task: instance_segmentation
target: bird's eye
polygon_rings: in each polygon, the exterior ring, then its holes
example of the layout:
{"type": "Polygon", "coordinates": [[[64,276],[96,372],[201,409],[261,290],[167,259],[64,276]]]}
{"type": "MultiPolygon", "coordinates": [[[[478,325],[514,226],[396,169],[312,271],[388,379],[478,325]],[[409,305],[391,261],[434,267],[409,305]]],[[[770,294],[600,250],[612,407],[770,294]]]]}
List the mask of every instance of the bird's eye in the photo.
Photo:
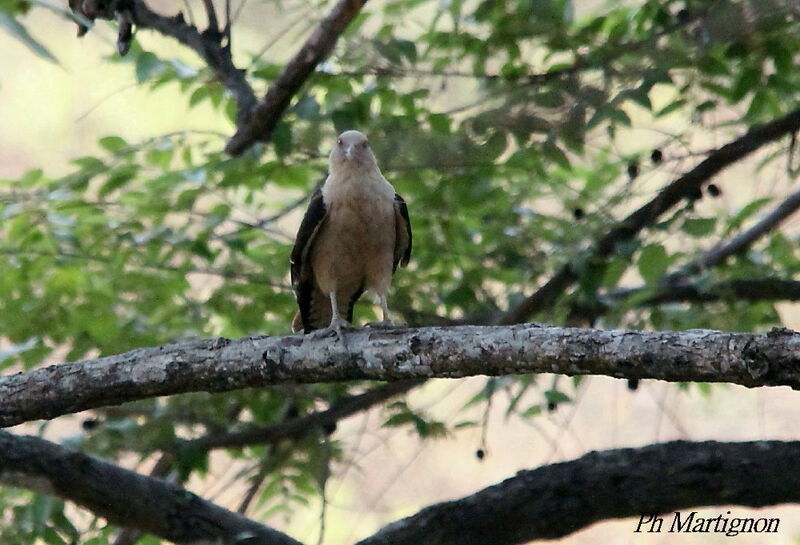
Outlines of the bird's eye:
{"type": "Polygon", "coordinates": [[[368,143],[369,142],[366,141],[362,142],[361,146],[364,150],[365,149],[368,147],[368,143]]]}
{"type": "Polygon", "coordinates": [[[340,146],[340,148],[343,144],[343,142],[341,138],[338,138],[337,141],[338,146],[340,146]]]}

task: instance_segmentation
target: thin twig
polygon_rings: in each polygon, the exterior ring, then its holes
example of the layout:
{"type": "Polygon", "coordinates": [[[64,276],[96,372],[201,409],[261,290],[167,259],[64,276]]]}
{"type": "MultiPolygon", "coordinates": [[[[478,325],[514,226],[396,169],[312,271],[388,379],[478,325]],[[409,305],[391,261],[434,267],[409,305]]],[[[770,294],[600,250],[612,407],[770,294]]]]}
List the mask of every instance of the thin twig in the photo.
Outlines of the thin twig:
{"type": "Polygon", "coordinates": [[[225,26],[223,32],[225,39],[225,45],[230,51],[232,48],[232,36],[231,11],[230,0],[225,0],[225,26]]]}
{"type": "Polygon", "coordinates": [[[673,283],[678,280],[712,267],[721,263],[730,256],[740,253],[748,248],[757,240],[772,231],[800,208],[800,189],[791,194],[753,226],[737,235],[728,241],[721,242],[704,253],[699,261],[688,265],[678,271],[667,276],[665,283],[673,283]]]}
{"type": "Polygon", "coordinates": [[[211,31],[213,33],[219,33],[220,29],[218,24],[216,12],[213,4],[213,0],[202,0],[207,14],[208,24],[208,31],[211,31]]]}

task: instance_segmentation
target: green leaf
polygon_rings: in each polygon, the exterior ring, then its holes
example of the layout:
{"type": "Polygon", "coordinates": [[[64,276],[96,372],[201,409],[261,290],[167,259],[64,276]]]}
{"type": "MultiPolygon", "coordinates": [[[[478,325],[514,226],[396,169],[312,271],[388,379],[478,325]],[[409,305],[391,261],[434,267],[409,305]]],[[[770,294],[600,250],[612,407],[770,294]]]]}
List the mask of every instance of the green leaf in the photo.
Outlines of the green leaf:
{"type": "Polygon", "coordinates": [[[761,71],[751,67],[744,69],[734,83],[730,93],[729,99],[734,103],[738,102],[741,100],[759,84],[761,79],[761,71]]]}
{"type": "Polygon", "coordinates": [[[640,274],[648,285],[656,285],[663,276],[671,262],[671,260],[663,246],[658,244],[652,244],[642,248],[638,262],[638,269],[640,274]]]}
{"type": "Polygon", "coordinates": [[[623,126],[629,127],[632,125],[632,121],[626,112],[621,109],[609,107],[604,110],[608,119],[623,126]]]}
{"type": "Polygon", "coordinates": [[[450,134],[450,121],[449,117],[443,114],[432,114],[428,116],[428,121],[432,130],[439,133],[444,134],[450,134]]]}
{"type": "Polygon", "coordinates": [[[559,107],[564,104],[564,98],[561,93],[553,91],[543,92],[534,94],[532,98],[535,103],[546,108],[554,108],[559,107]]]}
{"type": "Polygon", "coordinates": [[[143,52],[136,60],[136,67],[135,71],[137,82],[142,83],[155,76],[162,73],[167,69],[167,65],[154,54],[150,52],[143,52]]]}
{"type": "Polygon", "coordinates": [[[682,231],[694,237],[698,237],[698,238],[707,236],[713,232],[716,226],[717,220],[716,218],[686,218],[681,227],[682,231]]]}
{"type": "Polygon", "coordinates": [[[181,481],[186,481],[194,471],[202,475],[208,471],[209,457],[209,453],[207,450],[190,447],[183,447],[178,452],[175,457],[176,464],[181,481]]]}
{"type": "Polygon", "coordinates": [[[290,154],[292,150],[292,133],[290,125],[282,120],[276,126],[272,134],[272,141],[278,156],[284,157],[290,154]]]}
{"type": "MultiPolygon", "coordinates": [[[[541,405],[532,405],[523,412],[521,416],[524,418],[528,418],[530,417],[537,416],[542,413],[543,409],[541,405]]],[[[547,396],[547,391],[544,395],[547,396]]]]}
{"type": "Polygon", "coordinates": [[[305,120],[312,120],[317,119],[320,113],[320,106],[315,97],[310,95],[304,95],[297,103],[294,108],[294,110],[298,118],[305,120]]]}
{"type": "Polygon", "coordinates": [[[616,259],[607,264],[604,271],[604,275],[602,281],[602,285],[609,288],[617,286],[623,275],[630,265],[630,262],[626,260],[616,259]]]}
{"type": "Polygon", "coordinates": [[[730,224],[726,232],[729,233],[740,228],[744,222],[774,199],[770,197],[766,197],[752,201],[740,209],[733,217],[730,221],[730,224]]]}
{"type": "Polygon", "coordinates": [[[676,111],[686,105],[687,101],[684,99],[680,99],[674,101],[656,112],[655,117],[659,118],[664,117],[676,111]]]}
{"type": "Polygon", "coordinates": [[[570,402],[571,398],[563,392],[556,390],[551,389],[544,392],[544,396],[548,403],[554,403],[556,404],[570,402]]]}
{"type": "Polygon", "coordinates": [[[100,139],[99,142],[100,146],[110,152],[115,154],[124,149],[128,147],[128,143],[122,138],[118,136],[107,136],[100,139]]]}
{"type": "Polygon", "coordinates": [[[72,160],[71,162],[82,169],[87,170],[101,170],[105,168],[104,162],[98,158],[89,156],[85,156],[77,159],[72,160]]]}
{"type": "Polygon", "coordinates": [[[757,120],[767,107],[768,101],[766,91],[761,91],[753,94],[750,104],[745,114],[745,118],[752,121],[757,120]]]}
{"type": "Polygon", "coordinates": [[[558,147],[552,139],[549,139],[545,141],[542,149],[545,155],[564,169],[569,169],[571,165],[569,160],[565,153],[558,147]]]}
{"type": "Polygon", "coordinates": [[[137,165],[130,164],[128,165],[123,165],[115,168],[110,171],[107,179],[99,191],[99,195],[103,197],[120,188],[134,178],[138,172],[140,167],[137,165]]]}
{"type": "Polygon", "coordinates": [[[56,64],[60,64],[57,58],[43,45],[31,36],[22,24],[21,24],[13,17],[7,13],[0,11],[0,27],[2,27],[13,37],[25,45],[38,56],[56,64]]]}
{"type": "Polygon", "coordinates": [[[189,104],[190,108],[192,108],[201,102],[209,97],[209,88],[204,85],[197,88],[191,95],[189,99],[189,104]]]}
{"type": "Polygon", "coordinates": [[[416,47],[415,43],[409,40],[399,39],[395,40],[396,46],[402,55],[404,57],[412,64],[416,62],[417,58],[417,54],[416,47]]]}
{"type": "Polygon", "coordinates": [[[66,541],[51,527],[47,527],[43,532],[42,537],[47,545],[68,545],[66,541]]]}
{"type": "Polygon", "coordinates": [[[649,96],[649,87],[641,86],[627,93],[626,97],[630,99],[630,100],[648,110],[652,110],[653,108],[652,103],[649,96]]]}

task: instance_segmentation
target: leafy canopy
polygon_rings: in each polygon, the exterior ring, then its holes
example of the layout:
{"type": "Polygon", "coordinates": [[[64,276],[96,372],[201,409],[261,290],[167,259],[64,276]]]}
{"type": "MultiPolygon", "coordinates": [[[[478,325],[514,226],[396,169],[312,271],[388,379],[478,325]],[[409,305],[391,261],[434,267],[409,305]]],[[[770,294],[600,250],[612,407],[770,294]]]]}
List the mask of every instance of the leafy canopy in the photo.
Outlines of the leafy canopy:
{"type": "MultiPolygon", "coordinates": [[[[591,304],[618,287],[645,284],[636,297],[616,300],[595,322],[602,327],[760,329],[780,323],[774,301],[741,301],[729,294],[716,301],[643,306],[666,274],[693,260],[701,250],[751,224],[774,200],[756,187],[722,187],[723,195],[740,191],[740,207],[712,199],[720,189],[694,195],[635,240],[619,244],[610,260],[585,259],[587,244],[716,145],[795,108],[800,79],[792,63],[800,51],[800,31],[791,1],[649,0],[574,5],[570,0],[509,0],[503,1],[375,0],[349,27],[336,49],[298,94],[267,145],[258,144],[238,159],[222,154],[228,134],[185,131],[129,142],[114,134],[114,126],[66,172],[29,171],[18,179],[0,181],[0,368],[6,372],[193,337],[287,334],[295,305],[288,282],[288,256],[306,196],[324,179],[327,153],[338,131],[356,127],[369,135],[383,172],[409,203],[415,235],[412,266],[396,276],[390,306],[410,324],[431,324],[445,319],[483,321],[514,305],[567,261],[575,264],[580,282],[539,320],[565,324],[576,306],[591,304]]],[[[150,459],[177,439],[277,422],[318,408],[365,387],[360,383],[149,400],[96,414],[69,443],[80,449],[112,458],[150,459]]],[[[341,443],[311,437],[274,448],[261,446],[229,451],[244,465],[247,479],[266,478],[258,493],[262,516],[278,510],[291,513],[320,493],[332,463],[346,456],[341,443]]],[[[79,542],[100,545],[113,539],[109,527],[65,514],[63,502],[12,490],[0,490],[4,519],[0,540],[19,544],[79,542]]],[[[148,48],[149,34],[141,31],[124,61],[109,50],[109,63],[127,62],[131,81],[148,90],[173,85],[185,96],[187,114],[205,102],[234,124],[236,104],[206,66],[158,55],[148,48]]],[[[796,243],[779,231],[723,264],[692,277],[701,291],[727,279],[790,278],[800,270],[796,243]]],[[[540,400],[523,396],[536,378],[491,379],[464,412],[480,411],[498,391],[511,395],[510,412],[527,419],[568,400],[575,385],[556,384],[540,400]]],[[[48,3],[1,0],[0,25],[41,57],[56,59],[25,26],[25,11],[46,8],[48,3]]],[[[387,406],[385,425],[410,427],[424,438],[454,432],[403,401],[387,406]]],[[[283,65],[253,51],[236,51],[237,58],[249,59],[249,79],[258,91],[273,83],[283,65]]],[[[793,179],[791,148],[777,145],[747,169],[793,179]]],[[[178,476],[182,479],[208,471],[208,451],[177,450],[178,476]]],[[[373,306],[362,302],[356,313],[360,323],[375,318],[373,306]]],[[[280,9],[295,10],[306,2],[283,2],[280,9]]],[[[63,33],[74,33],[74,25],[64,20],[63,33]]],[[[245,12],[233,27],[249,24],[245,12]]]]}

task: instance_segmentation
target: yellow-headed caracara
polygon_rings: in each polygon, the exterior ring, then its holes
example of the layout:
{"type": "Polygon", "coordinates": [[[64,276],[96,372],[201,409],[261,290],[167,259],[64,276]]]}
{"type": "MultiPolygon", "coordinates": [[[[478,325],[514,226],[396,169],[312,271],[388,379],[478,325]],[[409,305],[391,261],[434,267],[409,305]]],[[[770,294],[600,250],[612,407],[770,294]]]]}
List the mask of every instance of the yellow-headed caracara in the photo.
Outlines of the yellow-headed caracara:
{"type": "Polygon", "coordinates": [[[382,310],[384,323],[390,323],[387,296],[393,274],[398,265],[406,266],[410,258],[412,243],[411,227],[405,202],[383,176],[365,136],[360,132],[352,130],[340,134],[329,158],[329,174],[323,186],[314,192],[298,232],[291,256],[291,278],[299,309],[292,325],[294,331],[311,331],[328,327],[338,332],[352,321],[354,304],[366,289],[377,295],[382,310]]]}

